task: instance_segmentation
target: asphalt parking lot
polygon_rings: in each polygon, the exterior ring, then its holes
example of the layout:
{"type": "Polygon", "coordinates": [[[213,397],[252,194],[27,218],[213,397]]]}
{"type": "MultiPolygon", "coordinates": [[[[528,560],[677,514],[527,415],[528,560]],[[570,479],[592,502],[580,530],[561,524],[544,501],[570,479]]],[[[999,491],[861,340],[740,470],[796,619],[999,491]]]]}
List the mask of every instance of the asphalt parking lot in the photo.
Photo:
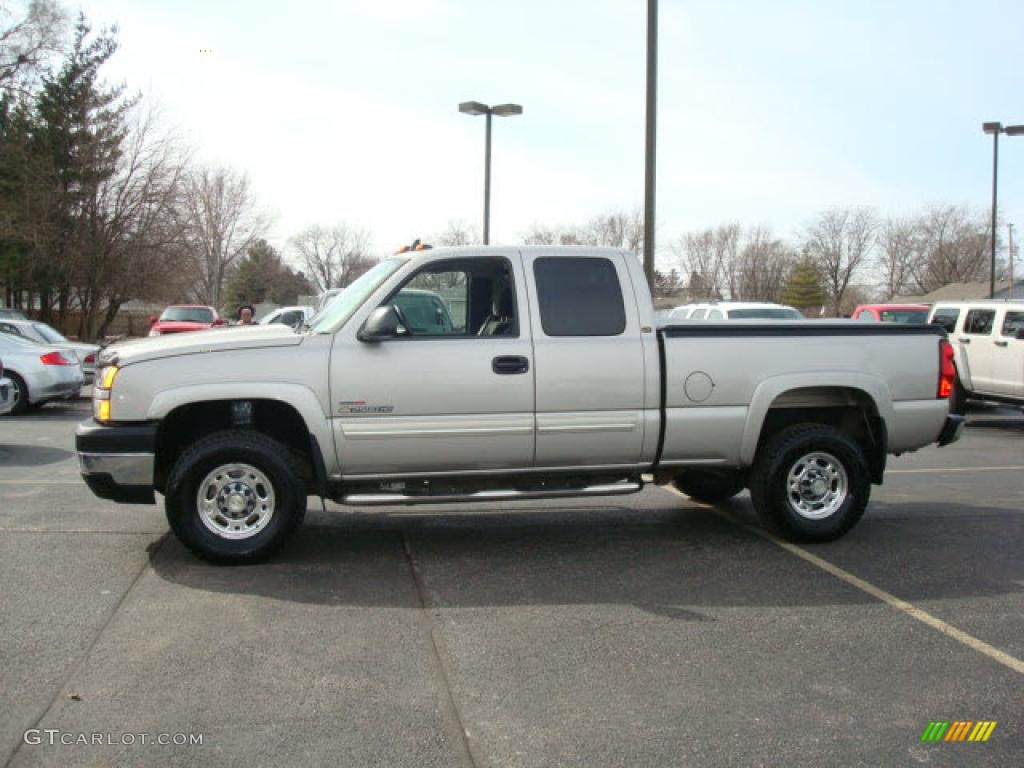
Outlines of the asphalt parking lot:
{"type": "Polygon", "coordinates": [[[161,506],[120,506],[95,499],[78,479],[71,434],[89,405],[82,401],[0,421],[0,759],[6,765],[204,765],[555,766],[1021,765],[1024,748],[1024,416],[1014,409],[977,408],[960,443],[895,459],[862,524],[838,543],[786,548],[759,532],[746,494],[715,511],[653,486],[634,498],[365,513],[311,503],[306,525],[283,555],[263,566],[223,569],[200,563],[168,536],[161,506]],[[920,736],[932,720],[997,721],[987,743],[922,743],[920,736]],[[125,734],[202,734],[202,745],[123,744],[125,734]],[[60,745],[60,734],[102,734],[109,743],[60,745]],[[59,731],[57,744],[25,744],[26,729],[59,731]]]}

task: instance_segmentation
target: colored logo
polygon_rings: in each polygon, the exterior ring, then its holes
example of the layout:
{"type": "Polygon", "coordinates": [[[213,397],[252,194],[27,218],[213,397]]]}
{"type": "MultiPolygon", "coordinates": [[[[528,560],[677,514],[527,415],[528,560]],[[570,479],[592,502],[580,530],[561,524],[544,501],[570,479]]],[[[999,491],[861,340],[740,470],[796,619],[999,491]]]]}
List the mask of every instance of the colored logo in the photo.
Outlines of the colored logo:
{"type": "Polygon", "coordinates": [[[920,738],[922,742],[954,741],[959,742],[965,741],[978,742],[988,741],[997,723],[996,721],[931,721],[920,738]]]}

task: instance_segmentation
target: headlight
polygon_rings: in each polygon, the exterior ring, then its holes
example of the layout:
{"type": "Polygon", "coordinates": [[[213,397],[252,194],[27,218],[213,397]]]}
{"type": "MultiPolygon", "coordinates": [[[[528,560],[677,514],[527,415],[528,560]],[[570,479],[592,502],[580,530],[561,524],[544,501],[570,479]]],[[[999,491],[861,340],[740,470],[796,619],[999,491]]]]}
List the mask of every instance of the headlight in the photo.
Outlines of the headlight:
{"type": "Polygon", "coordinates": [[[111,390],[119,369],[114,365],[109,365],[103,368],[94,386],[93,401],[94,419],[100,422],[106,422],[111,420],[111,390]]]}

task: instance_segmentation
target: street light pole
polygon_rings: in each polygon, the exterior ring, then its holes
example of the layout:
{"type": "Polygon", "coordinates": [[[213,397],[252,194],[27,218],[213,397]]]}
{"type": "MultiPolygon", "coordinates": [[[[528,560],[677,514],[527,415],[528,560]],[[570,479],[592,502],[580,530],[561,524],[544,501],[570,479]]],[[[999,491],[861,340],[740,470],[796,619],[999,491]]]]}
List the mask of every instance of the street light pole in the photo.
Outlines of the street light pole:
{"type": "Polygon", "coordinates": [[[657,65],[657,10],[658,0],[648,0],[647,7],[646,116],[645,155],[645,200],[643,268],[651,290],[655,288],[655,231],[656,159],[657,65]]]}
{"type": "Polygon", "coordinates": [[[504,104],[491,106],[478,102],[471,101],[458,104],[461,113],[477,116],[482,115],[486,116],[485,139],[485,165],[484,200],[483,243],[489,245],[489,237],[491,170],[491,146],[492,116],[513,116],[523,114],[523,109],[521,105],[513,104],[504,104]]]}
{"type": "Polygon", "coordinates": [[[997,194],[998,172],[998,142],[1000,133],[1005,133],[1009,136],[1024,135],[1024,125],[1003,126],[1001,122],[985,122],[982,126],[983,132],[993,136],[993,162],[992,185],[991,224],[990,280],[990,289],[989,298],[994,298],[995,288],[997,234],[997,194]]]}
{"type": "Polygon", "coordinates": [[[483,241],[484,245],[489,244],[490,198],[491,174],[491,144],[492,122],[492,114],[490,110],[486,113],[485,165],[484,213],[483,234],[483,241]]]}

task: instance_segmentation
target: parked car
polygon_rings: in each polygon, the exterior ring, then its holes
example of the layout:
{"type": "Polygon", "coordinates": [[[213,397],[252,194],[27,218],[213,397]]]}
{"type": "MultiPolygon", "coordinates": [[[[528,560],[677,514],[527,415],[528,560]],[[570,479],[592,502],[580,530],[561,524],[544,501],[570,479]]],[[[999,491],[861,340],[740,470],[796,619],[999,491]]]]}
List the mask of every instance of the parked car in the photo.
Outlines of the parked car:
{"type": "Polygon", "coordinates": [[[722,301],[714,302],[689,304],[676,308],[669,316],[668,322],[705,320],[710,321],[735,320],[804,320],[804,316],[795,308],[785,305],[763,302],[743,302],[722,301]]]}
{"type": "Polygon", "coordinates": [[[22,413],[32,406],[39,406],[52,400],[73,398],[78,395],[84,383],[84,376],[81,366],[73,352],[56,348],[51,345],[42,345],[10,334],[0,333],[0,358],[4,363],[4,376],[11,381],[12,412],[16,414],[22,413]]]}
{"type": "Polygon", "coordinates": [[[869,304],[859,305],[851,315],[851,319],[869,322],[874,321],[913,324],[927,322],[930,305],[926,304],[901,304],[884,303],[880,304],[869,304]]]}
{"type": "Polygon", "coordinates": [[[0,308],[0,319],[24,320],[28,319],[24,313],[24,312],[18,309],[4,308],[0,308]]]}
{"type": "Polygon", "coordinates": [[[958,302],[939,302],[933,306],[928,316],[928,322],[943,327],[954,346],[957,377],[951,408],[958,413],[963,413],[967,397],[1024,406],[1024,301],[988,300],[958,302]]]}
{"type": "Polygon", "coordinates": [[[167,307],[151,327],[148,335],[152,337],[162,335],[205,330],[226,324],[224,320],[213,307],[202,305],[172,305],[167,307]]]}
{"type": "Polygon", "coordinates": [[[411,335],[435,335],[450,334],[455,328],[449,307],[443,298],[433,291],[422,289],[404,288],[393,298],[392,302],[411,335]]]}
{"type": "Polygon", "coordinates": [[[14,406],[14,392],[12,380],[4,376],[2,360],[0,360],[0,416],[6,415],[12,411],[14,406]]]}
{"type": "Polygon", "coordinates": [[[102,347],[98,345],[81,342],[70,341],[50,325],[39,321],[0,320],[0,333],[9,333],[45,345],[49,345],[64,350],[70,350],[75,354],[82,367],[86,385],[92,383],[95,371],[96,356],[102,347]]]}
{"type": "Polygon", "coordinates": [[[286,306],[275,309],[263,317],[258,322],[259,325],[266,325],[277,324],[286,325],[294,329],[300,328],[314,315],[314,308],[309,306],[286,306]]]}
{"type": "Polygon", "coordinates": [[[695,323],[654,330],[654,307],[639,259],[623,250],[537,246],[436,249],[387,258],[352,283],[305,334],[272,325],[237,333],[143,340],[103,350],[92,418],[77,427],[76,446],[84,479],[97,496],[121,502],[152,503],[161,492],[172,532],[195,554],[217,562],[259,561],[281,546],[302,522],[309,493],[359,507],[625,494],[641,491],[647,472],[703,502],[724,501],[749,486],[755,508],[765,523],[793,540],[823,541],[842,537],[863,515],[873,483],[882,483],[887,456],[958,439],[964,418],[947,413],[954,374],[951,346],[940,328],[851,322],[695,323]],[[452,310],[450,318],[429,322],[423,333],[401,307],[403,292],[436,287],[452,310]]]}

